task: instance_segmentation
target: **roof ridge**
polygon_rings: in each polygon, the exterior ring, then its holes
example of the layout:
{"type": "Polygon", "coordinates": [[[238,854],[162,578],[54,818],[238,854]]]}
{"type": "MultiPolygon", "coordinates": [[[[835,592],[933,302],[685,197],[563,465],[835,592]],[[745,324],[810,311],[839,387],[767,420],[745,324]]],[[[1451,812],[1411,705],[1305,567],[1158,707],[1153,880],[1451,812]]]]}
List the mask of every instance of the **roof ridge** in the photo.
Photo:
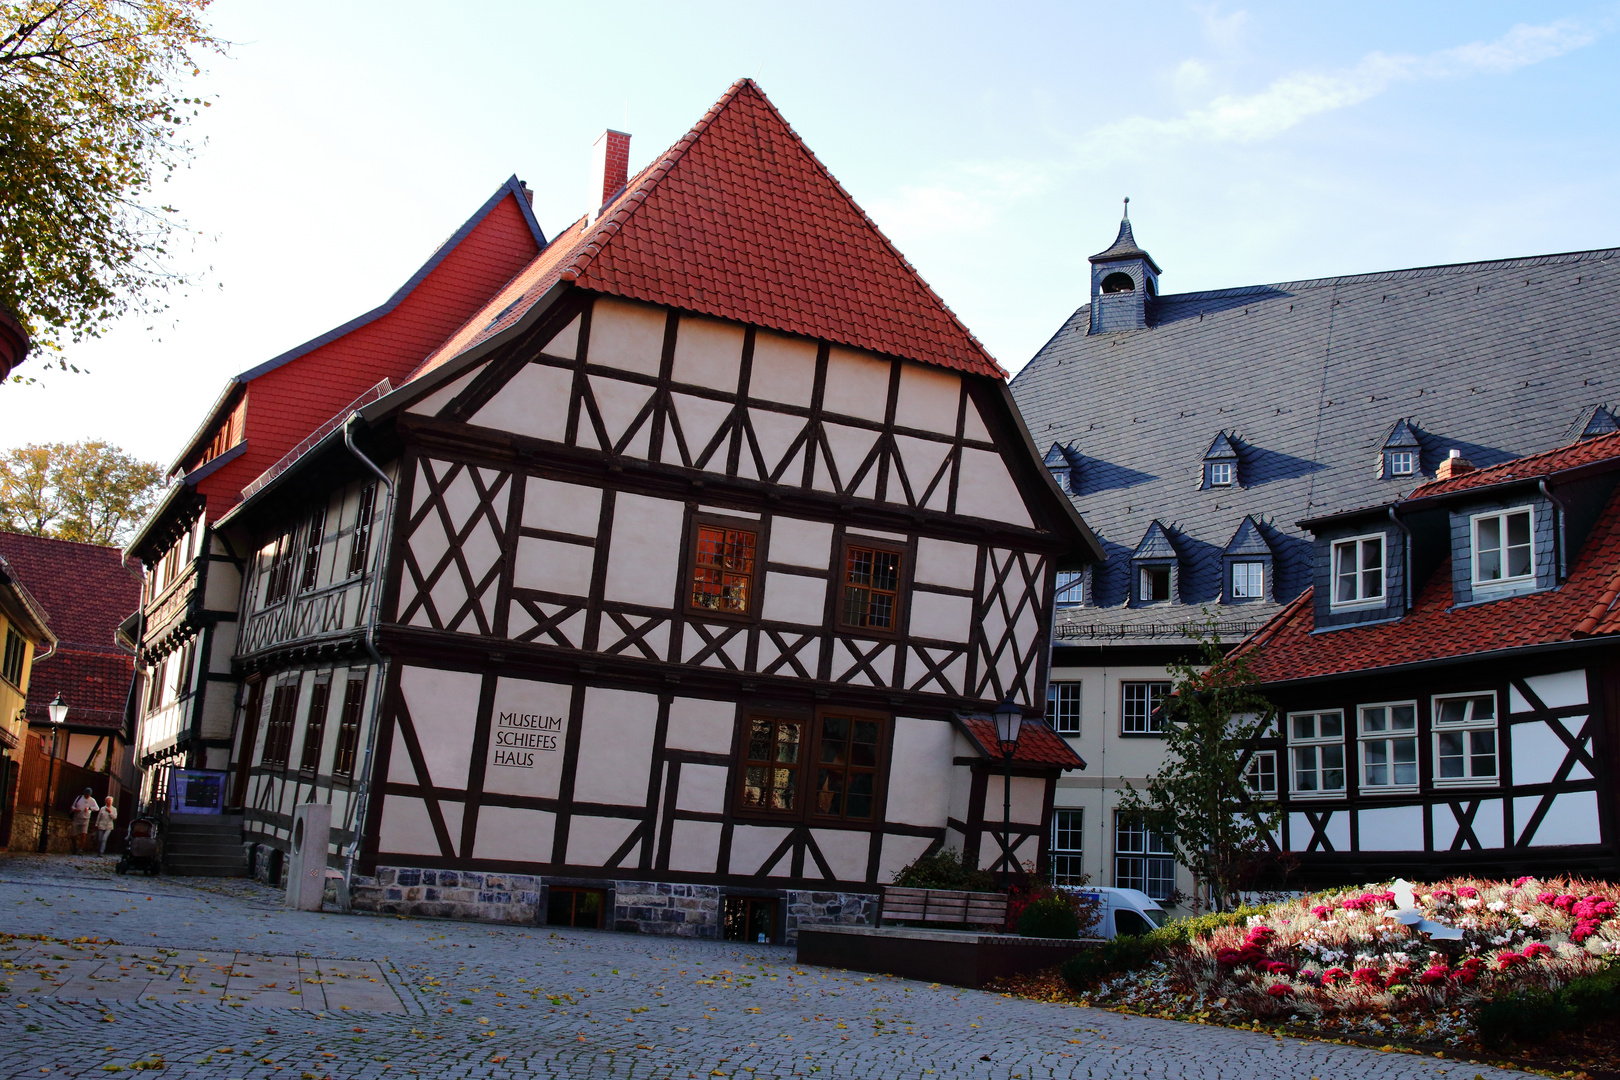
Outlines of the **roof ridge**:
{"type": "Polygon", "coordinates": [[[107,545],[58,537],[19,532],[11,530],[0,530],[0,541],[7,537],[19,537],[31,540],[45,541],[60,544],[70,544],[78,546],[121,553],[121,549],[114,545],[107,545]]]}
{"type": "Polygon", "coordinates": [[[1531,465],[1538,461],[1570,453],[1577,447],[1584,447],[1589,455],[1594,446],[1600,446],[1605,440],[1616,443],[1614,455],[1598,454],[1595,460],[1602,460],[1610,456],[1620,456],[1620,431],[1600,435],[1592,436],[1582,441],[1527,455],[1445,478],[1436,478],[1416,487],[1408,498],[1416,499],[1425,497],[1425,489],[1441,487],[1465,476],[1470,479],[1471,486],[1480,478],[1515,470],[1522,471],[1524,466],[1531,465]]]}
{"type": "Polygon", "coordinates": [[[1303,608],[1309,604],[1314,593],[1314,585],[1308,587],[1297,597],[1288,603],[1235,649],[1232,655],[1236,657],[1258,651],[1266,644],[1303,608]]]}

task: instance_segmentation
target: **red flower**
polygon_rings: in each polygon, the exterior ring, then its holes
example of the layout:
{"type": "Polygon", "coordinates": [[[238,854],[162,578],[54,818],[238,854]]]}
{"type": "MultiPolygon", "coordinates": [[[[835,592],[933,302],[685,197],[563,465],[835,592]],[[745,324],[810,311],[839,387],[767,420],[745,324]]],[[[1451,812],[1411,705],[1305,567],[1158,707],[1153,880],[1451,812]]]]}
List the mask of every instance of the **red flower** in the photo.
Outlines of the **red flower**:
{"type": "Polygon", "coordinates": [[[1549,946],[1541,942],[1532,942],[1525,945],[1522,950],[1522,955],[1526,958],[1532,958],[1543,955],[1549,955],[1553,952],[1549,946]]]}
{"type": "Polygon", "coordinates": [[[1281,961],[1272,961],[1262,965],[1263,969],[1268,973],[1281,976],[1290,977],[1296,974],[1297,969],[1294,965],[1281,961]]]}
{"type": "Polygon", "coordinates": [[[1316,905],[1310,909],[1312,914],[1320,919],[1324,920],[1328,919],[1331,913],[1330,909],[1324,905],[1316,905]]]}
{"type": "Polygon", "coordinates": [[[1471,886],[1464,885],[1458,887],[1456,891],[1458,896],[1469,898],[1477,897],[1478,894],[1477,889],[1471,886]]]}
{"type": "Polygon", "coordinates": [[[1451,974],[1441,962],[1433,965],[1417,977],[1416,981],[1419,985],[1428,986],[1444,983],[1451,974]]]}
{"type": "Polygon", "coordinates": [[[1542,891],[1537,894],[1536,898],[1538,902],[1550,905],[1554,903],[1557,898],[1557,893],[1550,891],[1542,891]]]}
{"type": "Polygon", "coordinates": [[[1615,909],[1614,903],[1597,896],[1590,896],[1572,906],[1571,913],[1577,919],[1583,921],[1598,921],[1613,914],[1615,909]]]}
{"type": "Polygon", "coordinates": [[[1383,988],[1384,984],[1376,969],[1369,967],[1362,967],[1356,969],[1351,976],[1352,984],[1377,988],[1383,988]]]}
{"type": "Polygon", "coordinates": [[[1507,970],[1525,963],[1527,958],[1522,954],[1510,950],[1497,955],[1497,970],[1507,970]]]}
{"type": "Polygon", "coordinates": [[[1559,896],[1552,902],[1554,906],[1567,912],[1571,912],[1577,901],[1577,898],[1571,895],[1565,894],[1559,896]]]}
{"type": "Polygon", "coordinates": [[[1594,921],[1580,921],[1571,932],[1570,940],[1576,944],[1581,944],[1598,930],[1599,924],[1594,921]]]}
{"type": "Polygon", "coordinates": [[[1216,961],[1223,966],[1236,966],[1243,959],[1239,949],[1224,946],[1216,951],[1216,961]]]}
{"type": "Polygon", "coordinates": [[[1274,984],[1267,989],[1266,993],[1272,997],[1279,998],[1293,994],[1292,988],[1283,984],[1274,984]]]}
{"type": "Polygon", "coordinates": [[[1322,972],[1322,982],[1324,986],[1331,986],[1337,983],[1341,982],[1350,977],[1348,972],[1339,967],[1331,967],[1322,972]]]}
{"type": "Polygon", "coordinates": [[[1405,965],[1395,965],[1383,981],[1386,988],[1408,981],[1411,975],[1411,969],[1405,965]]]}
{"type": "Polygon", "coordinates": [[[1535,879],[1527,875],[1514,880],[1513,884],[1515,888],[1519,888],[1535,879]]]}
{"type": "Polygon", "coordinates": [[[1276,932],[1271,928],[1263,925],[1259,925],[1252,928],[1245,937],[1245,944],[1263,946],[1273,938],[1276,932]]]}

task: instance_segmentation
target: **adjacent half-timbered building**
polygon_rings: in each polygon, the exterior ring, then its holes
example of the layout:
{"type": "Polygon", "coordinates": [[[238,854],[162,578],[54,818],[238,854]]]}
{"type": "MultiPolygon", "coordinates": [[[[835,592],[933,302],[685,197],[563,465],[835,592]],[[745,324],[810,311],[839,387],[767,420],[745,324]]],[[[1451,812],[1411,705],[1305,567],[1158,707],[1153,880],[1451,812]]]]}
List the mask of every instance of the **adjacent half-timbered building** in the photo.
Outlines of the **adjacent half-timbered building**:
{"type": "Polygon", "coordinates": [[[1580,438],[1563,448],[1478,470],[1456,457],[1405,500],[1300,523],[1314,534],[1315,584],[1242,646],[1278,710],[1281,730],[1258,746],[1248,764],[1255,792],[1282,804],[1280,847],[1298,855],[1304,881],[1323,884],[1468,872],[1496,875],[1620,872],[1616,838],[1616,750],[1620,740],[1620,432],[1580,438]]]}
{"type": "Polygon", "coordinates": [[[266,475],[224,523],[249,556],[235,664],[246,682],[233,755],[245,774],[248,836],[265,851],[284,849],[297,803],[332,804],[331,865],[354,869],[353,902],[377,910],[783,940],[803,921],[869,919],[881,885],[925,850],[947,845],[987,868],[1043,868],[1056,777],[1083,764],[1042,720],[1054,575],[1099,557],[1095,540],[1039,461],[996,364],[808,150],[753,83],[744,79],[653,165],[627,179],[628,136],[608,131],[597,148],[601,206],[566,229],[401,387],[362,407],[285,467],[266,475]],[[1011,831],[1002,833],[1001,753],[984,713],[1009,696],[1027,715],[1013,765],[1011,831]],[[335,565],[383,575],[374,609],[335,565]],[[333,527],[363,513],[369,548],[333,527]]]}

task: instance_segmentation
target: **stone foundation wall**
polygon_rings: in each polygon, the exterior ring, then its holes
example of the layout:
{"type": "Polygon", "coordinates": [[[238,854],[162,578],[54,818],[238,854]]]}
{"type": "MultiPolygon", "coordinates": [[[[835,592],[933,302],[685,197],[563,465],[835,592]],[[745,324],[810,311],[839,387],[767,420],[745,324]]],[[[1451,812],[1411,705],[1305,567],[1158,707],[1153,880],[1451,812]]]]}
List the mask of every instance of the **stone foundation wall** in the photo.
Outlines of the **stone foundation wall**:
{"type": "MultiPolygon", "coordinates": [[[[544,922],[543,896],[550,877],[503,873],[379,866],[373,876],[355,876],[351,891],[351,909],[365,912],[533,925],[544,922]]],[[[720,940],[727,889],[720,886],[623,880],[584,881],[570,877],[555,880],[559,886],[600,888],[609,893],[613,911],[605,927],[621,932],[720,940]]],[[[787,889],[774,894],[783,908],[783,943],[795,943],[801,924],[875,925],[878,895],[787,889]]],[[[748,896],[772,895],[749,889],[748,896]]]]}
{"type": "Polygon", "coordinates": [[[245,858],[249,861],[251,868],[251,876],[257,881],[275,888],[285,888],[289,868],[288,855],[269,845],[261,843],[245,843],[245,858]]]}

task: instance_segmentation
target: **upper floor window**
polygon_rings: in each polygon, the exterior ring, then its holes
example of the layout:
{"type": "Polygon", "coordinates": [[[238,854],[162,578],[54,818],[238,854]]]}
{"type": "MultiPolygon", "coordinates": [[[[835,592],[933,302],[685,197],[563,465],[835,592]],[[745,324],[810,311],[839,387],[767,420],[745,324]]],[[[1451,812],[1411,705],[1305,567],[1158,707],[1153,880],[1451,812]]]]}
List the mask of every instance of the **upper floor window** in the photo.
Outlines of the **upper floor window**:
{"type": "Polygon", "coordinates": [[[1051,871],[1052,883],[1058,885],[1080,885],[1086,883],[1082,863],[1083,849],[1083,809],[1054,809],[1053,814],[1051,845],[1051,871]]]}
{"type": "Polygon", "coordinates": [[[889,634],[894,633],[898,627],[902,556],[898,550],[863,543],[847,543],[844,553],[844,578],[840,607],[840,623],[845,628],[889,634]]]}
{"type": "Polygon", "coordinates": [[[1122,681],[1122,725],[1121,730],[1123,734],[1158,734],[1164,731],[1164,719],[1160,708],[1172,685],[1169,681],[1122,681]]]}
{"type": "Polygon", "coordinates": [[[799,809],[799,771],[802,764],[805,720],[754,716],[749,721],[740,803],[744,809],[791,812],[799,809]]]}
{"type": "Polygon", "coordinates": [[[1385,538],[1381,535],[1369,535],[1334,542],[1332,546],[1333,606],[1370,604],[1383,600],[1385,581],[1384,560],[1385,538]]]}
{"type": "Polygon", "coordinates": [[[287,765],[294,725],[296,704],[299,694],[299,682],[294,678],[282,682],[275,687],[272,699],[260,761],[261,765],[272,767],[283,767],[287,765]]]}
{"type": "Polygon", "coordinates": [[[1333,711],[1288,714],[1288,740],[1292,773],[1291,794],[1304,797],[1339,795],[1346,791],[1346,779],[1343,712],[1333,711]]]}
{"type": "Polygon", "coordinates": [[[1416,723],[1416,703],[1408,702],[1360,706],[1359,738],[1362,770],[1361,785],[1365,791],[1415,789],[1419,782],[1418,773],[1416,723]]]}
{"type": "Polygon", "coordinates": [[[1171,600],[1172,584],[1172,567],[1168,565],[1146,565],[1139,568],[1138,601],[1146,603],[1167,602],[1171,600]]]}
{"type": "Polygon", "coordinates": [[[1082,684],[1077,681],[1052,681],[1048,687],[1049,714],[1054,729],[1059,735],[1078,736],[1081,732],[1081,696],[1082,684]]]}
{"type": "Polygon", "coordinates": [[[279,537],[271,549],[271,559],[267,574],[265,597],[266,607],[280,602],[286,598],[289,592],[292,572],[294,540],[293,534],[287,533],[279,537]]]}
{"type": "Polygon", "coordinates": [[[299,592],[312,591],[319,583],[321,550],[324,537],[326,512],[324,508],[318,508],[314,513],[306,529],[303,557],[303,566],[299,586],[299,592]]]}
{"type": "Polygon", "coordinates": [[[1159,901],[1169,900],[1175,890],[1174,878],[1175,872],[1174,845],[1170,836],[1150,829],[1138,814],[1117,813],[1115,847],[1116,854],[1115,887],[1136,889],[1159,901]]]}
{"type": "Polygon", "coordinates": [[[1276,752],[1271,750],[1260,750],[1253,753],[1244,771],[1244,782],[1251,795],[1258,799],[1275,799],[1277,795],[1277,761],[1276,752]]]}
{"type": "Polygon", "coordinates": [[[357,510],[356,522],[351,543],[347,574],[353,576],[363,573],[367,565],[375,499],[376,485],[372,483],[365,486],[361,492],[357,510]]]}
{"type": "Polygon", "coordinates": [[[1231,486],[1234,482],[1235,476],[1235,463],[1223,461],[1209,463],[1209,485],[1213,487],[1231,486]]]}
{"type": "Polygon", "coordinates": [[[8,626],[6,632],[3,663],[0,667],[0,676],[20,690],[23,677],[26,640],[12,628],[8,626]]]}
{"type": "Polygon", "coordinates": [[[304,737],[300,761],[300,772],[313,777],[318,771],[321,763],[331,685],[330,672],[317,677],[307,706],[304,737]]]}
{"type": "Polygon", "coordinates": [[[1447,786],[1494,782],[1498,778],[1497,723],[1494,692],[1433,698],[1432,707],[1436,784],[1447,786]]]}
{"type": "Polygon", "coordinates": [[[707,614],[745,616],[753,614],[754,581],[758,532],[714,523],[697,523],[691,566],[690,609],[707,614]]]}
{"type": "Polygon", "coordinates": [[[1409,477],[1416,474],[1418,456],[1415,450],[1398,450],[1387,452],[1387,466],[1388,474],[1392,477],[1409,477]]]}
{"type": "Polygon", "coordinates": [[[340,716],[340,723],[333,761],[333,774],[340,777],[353,778],[364,709],[366,682],[366,672],[351,670],[346,686],[340,716]]]}
{"type": "Polygon", "coordinates": [[[1472,521],[1473,549],[1473,583],[1477,585],[1503,584],[1533,579],[1532,511],[1528,508],[1474,515],[1472,521]]]}
{"type": "Polygon", "coordinates": [[[1260,561],[1243,561],[1231,563],[1231,594],[1234,599],[1254,599],[1263,598],[1265,594],[1264,571],[1264,563],[1260,561]]]}
{"type": "Polygon", "coordinates": [[[874,818],[883,750],[883,719],[873,715],[828,712],[812,720],[806,717],[751,716],[748,721],[744,766],[738,800],[740,809],[817,817],[868,821],[874,818]]]}
{"type": "Polygon", "coordinates": [[[1056,577],[1054,602],[1058,609],[1076,608],[1083,605],[1085,601],[1085,571],[1058,571],[1056,577]]]}

